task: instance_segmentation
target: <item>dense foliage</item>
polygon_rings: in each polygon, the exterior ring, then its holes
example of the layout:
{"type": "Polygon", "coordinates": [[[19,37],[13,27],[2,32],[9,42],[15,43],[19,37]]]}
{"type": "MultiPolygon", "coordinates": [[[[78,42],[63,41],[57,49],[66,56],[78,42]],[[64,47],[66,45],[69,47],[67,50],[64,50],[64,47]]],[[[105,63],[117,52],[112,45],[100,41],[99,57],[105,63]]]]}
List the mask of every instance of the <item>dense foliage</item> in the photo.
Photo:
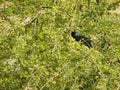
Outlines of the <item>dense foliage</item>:
{"type": "Polygon", "coordinates": [[[109,13],[109,8],[115,6],[110,5],[106,2],[103,1],[98,4],[93,0],[88,4],[87,0],[7,0],[1,0],[0,3],[0,90],[119,90],[120,88],[120,15],[116,14],[109,13]],[[80,42],[76,42],[71,36],[71,31],[75,30],[80,33],[92,39],[93,48],[90,49],[88,48],[80,42]]]}

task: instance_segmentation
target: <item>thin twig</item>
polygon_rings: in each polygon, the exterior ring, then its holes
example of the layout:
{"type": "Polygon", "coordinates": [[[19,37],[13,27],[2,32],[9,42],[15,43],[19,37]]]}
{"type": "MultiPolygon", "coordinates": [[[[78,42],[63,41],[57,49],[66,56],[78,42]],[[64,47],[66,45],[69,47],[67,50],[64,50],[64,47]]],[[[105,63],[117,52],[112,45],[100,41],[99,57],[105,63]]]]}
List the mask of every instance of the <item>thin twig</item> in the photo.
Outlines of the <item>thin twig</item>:
{"type": "Polygon", "coordinates": [[[65,63],[62,68],[61,67],[57,74],[50,78],[40,89],[41,90],[43,90],[46,85],[55,78],[60,75],[62,70],[70,63],[70,61],[66,63],[65,63]]]}
{"type": "Polygon", "coordinates": [[[41,10],[39,10],[37,14],[24,26],[26,26],[30,24],[36,20],[40,14],[46,14],[46,11],[45,10],[53,7],[43,6],[41,10]]]}
{"type": "Polygon", "coordinates": [[[44,14],[47,13],[43,10],[40,10],[29,22],[24,26],[26,26],[30,24],[36,20],[40,14],[44,14]]]}

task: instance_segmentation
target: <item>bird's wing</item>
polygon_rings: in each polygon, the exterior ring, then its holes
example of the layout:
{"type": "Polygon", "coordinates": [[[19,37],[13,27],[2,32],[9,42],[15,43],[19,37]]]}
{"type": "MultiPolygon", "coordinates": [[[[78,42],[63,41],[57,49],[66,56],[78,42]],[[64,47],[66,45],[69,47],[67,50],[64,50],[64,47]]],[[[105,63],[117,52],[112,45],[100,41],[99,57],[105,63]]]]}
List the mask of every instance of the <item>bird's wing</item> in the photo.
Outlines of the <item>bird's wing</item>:
{"type": "Polygon", "coordinates": [[[84,39],[82,40],[85,45],[89,48],[93,47],[92,46],[91,42],[93,42],[88,38],[86,39],[84,39]]]}
{"type": "Polygon", "coordinates": [[[84,36],[78,33],[75,34],[75,39],[76,41],[80,41],[83,37],[84,39],[84,36]]]}

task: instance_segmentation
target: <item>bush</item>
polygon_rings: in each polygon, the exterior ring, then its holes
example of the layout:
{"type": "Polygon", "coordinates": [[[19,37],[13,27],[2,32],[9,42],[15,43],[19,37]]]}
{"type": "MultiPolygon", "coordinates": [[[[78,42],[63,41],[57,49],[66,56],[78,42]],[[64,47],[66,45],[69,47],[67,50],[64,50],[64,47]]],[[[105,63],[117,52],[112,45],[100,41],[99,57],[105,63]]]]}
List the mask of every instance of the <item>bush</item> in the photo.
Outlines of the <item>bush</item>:
{"type": "Polygon", "coordinates": [[[98,6],[95,2],[91,2],[91,7],[88,9],[87,2],[79,0],[72,1],[70,0],[64,1],[66,0],[48,0],[44,1],[40,0],[18,1],[14,0],[8,1],[3,0],[0,5],[1,8],[0,13],[0,21],[4,23],[0,23],[1,28],[0,33],[0,64],[1,62],[0,71],[0,89],[11,90],[27,89],[34,90],[82,90],[80,89],[87,90],[101,90],[111,89],[109,90],[116,89],[114,90],[120,89],[120,85],[119,81],[120,75],[119,76],[120,70],[120,48],[119,41],[120,33],[119,35],[120,23],[119,21],[120,17],[119,15],[109,13],[107,9],[108,5],[106,2],[101,2],[98,6]],[[71,30],[75,30],[92,39],[93,48],[89,49],[80,42],[76,42],[71,36],[71,30]]]}

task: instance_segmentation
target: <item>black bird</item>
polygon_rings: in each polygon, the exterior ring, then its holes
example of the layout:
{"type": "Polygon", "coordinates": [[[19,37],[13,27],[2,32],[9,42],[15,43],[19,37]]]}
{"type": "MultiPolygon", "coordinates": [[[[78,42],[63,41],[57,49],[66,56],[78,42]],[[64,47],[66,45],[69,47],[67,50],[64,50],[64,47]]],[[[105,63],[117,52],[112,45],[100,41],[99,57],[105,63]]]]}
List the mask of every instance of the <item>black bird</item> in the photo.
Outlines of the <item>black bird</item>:
{"type": "Polygon", "coordinates": [[[84,43],[88,48],[92,48],[92,43],[91,45],[92,40],[89,38],[88,38],[83,35],[82,35],[77,32],[73,31],[72,30],[71,35],[76,41],[80,41],[84,43]]]}

